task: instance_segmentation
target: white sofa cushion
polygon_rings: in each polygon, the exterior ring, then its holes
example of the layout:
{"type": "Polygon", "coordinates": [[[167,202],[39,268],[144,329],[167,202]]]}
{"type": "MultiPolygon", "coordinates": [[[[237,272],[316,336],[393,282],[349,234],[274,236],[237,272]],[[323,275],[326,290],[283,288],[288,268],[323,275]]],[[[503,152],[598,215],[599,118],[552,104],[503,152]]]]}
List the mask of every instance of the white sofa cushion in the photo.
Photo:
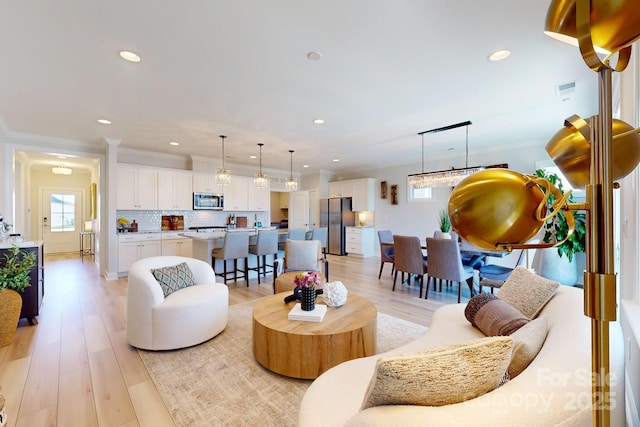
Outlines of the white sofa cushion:
{"type": "Polygon", "coordinates": [[[513,342],[512,337],[487,337],[467,342],[413,353],[381,358],[377,361],[374,373],[364,398],[362,409],[382,405],[416,405],[439,406],[456,403],[477,397],[494,389],[502,383],[511,357],[513,342]]]}
{"type": "Polygon", "coordinates": [[[530,319],[534,319],[556,292],[560,285],[559,282],[553,281],[537,275],[522,266],[517,266],[502,286],[496,295],[501,299],[509,303],[530,319]]]}

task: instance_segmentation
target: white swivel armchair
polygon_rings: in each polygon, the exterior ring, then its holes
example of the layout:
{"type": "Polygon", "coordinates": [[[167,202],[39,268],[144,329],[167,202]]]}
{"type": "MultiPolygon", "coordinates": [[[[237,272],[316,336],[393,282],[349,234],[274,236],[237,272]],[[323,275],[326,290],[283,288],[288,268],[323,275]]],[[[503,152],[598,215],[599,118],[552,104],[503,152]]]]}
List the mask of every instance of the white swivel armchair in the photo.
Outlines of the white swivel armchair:
{"type": "Polygon", "coordinates": [[[133,263],[130,268],[128,280],[126,333],[128,342],[134,347],[150,350],[164,350],[182,348],[199,344],[210,339],[223,331],[227,324],[228,314],[228,289],[226,285],[216,282],[214,271],[208,263],[197,259],[175,256],[161,256],[142,259],[133,263]],[[161,286],[152,273],[152,269],[174,266],[186,262],[196,284],[173,292],[166,297],[161,286]]]}

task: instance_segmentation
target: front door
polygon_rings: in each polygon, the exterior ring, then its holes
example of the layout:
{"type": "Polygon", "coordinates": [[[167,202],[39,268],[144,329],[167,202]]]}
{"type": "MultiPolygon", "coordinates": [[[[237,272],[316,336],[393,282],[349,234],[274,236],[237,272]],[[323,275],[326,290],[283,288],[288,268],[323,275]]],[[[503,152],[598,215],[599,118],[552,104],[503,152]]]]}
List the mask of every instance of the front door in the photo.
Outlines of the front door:
{"type": "Polygon", "coordinates": [[[82,229],[82,219],[83,193],[81,190],[61,189],[43,189],[41,198],[40,217],[42,239],[44,242],[44,253],[61,253],[79,251],[80,247],[79,242],[79,233],[82,229]]]}

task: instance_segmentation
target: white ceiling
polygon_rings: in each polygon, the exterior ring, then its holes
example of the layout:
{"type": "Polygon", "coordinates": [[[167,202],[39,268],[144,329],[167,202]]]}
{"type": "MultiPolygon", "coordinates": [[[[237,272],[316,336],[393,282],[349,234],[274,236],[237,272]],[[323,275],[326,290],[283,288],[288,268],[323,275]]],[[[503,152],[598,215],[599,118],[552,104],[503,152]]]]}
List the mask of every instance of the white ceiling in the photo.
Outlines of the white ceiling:
{"type": "MultiPolygon", "coordinates": [[[[7,137],[23,134],[47,135],[103,146],[105,137],[121,140],[121,147],[220,159],[220,134],[228,135],[225,148],[230,163],[256,164],[248,155],[258,155],[257,142],[263,142],[263,167],[289,170],[289,149],[294,149],[294,171],[303,173],[302,164],[310,164],[308,171],[358,169],[388,165],[421,163],[420,131],[469,120],[469,153],[519,146],[544,145],[572,113],[587,117],[597,112],[597,76],[586,67],[576,49],[542,35],[548,1],[534,0],[305,0],[181,1],[168,0],[106,1],[66,0],[56,2],[0,0],[0,125],[7,137]],[[556,85],[576,81],[577,87],[568,100],[556,95],[556,85]],[[491,52],[506,48],[513,52],[507,60],[495,63],[486,60],[491,52]],[[143,57],[138,65],[123,61],[117,53],[125,48],[143,57]],[[306,58],[309,51],[321,52],[322,59],[314,62],[306,58]],[[108,126],[97,124],[96,119],[107,118],[114,124],[108,126]],[[311,122],[317,117],[327,120],[322,127],[311,122]],[[180,141],[180,147],[168,146],[169,141],[180,141]]],[[[427,157],[464,157],[464,128],[425,136],[427,157]]]]}

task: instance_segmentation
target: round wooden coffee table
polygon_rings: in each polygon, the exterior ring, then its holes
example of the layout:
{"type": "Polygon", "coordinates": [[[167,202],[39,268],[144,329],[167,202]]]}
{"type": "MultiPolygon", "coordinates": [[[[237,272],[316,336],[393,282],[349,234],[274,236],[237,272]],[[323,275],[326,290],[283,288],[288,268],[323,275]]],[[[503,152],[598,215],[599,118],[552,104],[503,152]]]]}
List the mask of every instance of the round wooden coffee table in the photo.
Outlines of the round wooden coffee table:
{"type": "MultiPolygon", "coordinates": [[[[340,363],[351,359],[373,355],[376,349],[377,310],[374,304],[365,298],[352,293],[348,294],[347,302],[340,308],[327,307],[327,312],[322,322],[313,322],[289,320],[288,313],[294,307],[294,303],[284,304],[284,298],[291,292],[284,292],[263,299],[256,304],[253,311],[253,352],[256,359],[263,367],[277,373],[291,377],[307,379],[313,379],[330,368],[340,363]]],[[[324,304],[324,299],[320,295],[317,300],[317,304],[324,304]]]]}

